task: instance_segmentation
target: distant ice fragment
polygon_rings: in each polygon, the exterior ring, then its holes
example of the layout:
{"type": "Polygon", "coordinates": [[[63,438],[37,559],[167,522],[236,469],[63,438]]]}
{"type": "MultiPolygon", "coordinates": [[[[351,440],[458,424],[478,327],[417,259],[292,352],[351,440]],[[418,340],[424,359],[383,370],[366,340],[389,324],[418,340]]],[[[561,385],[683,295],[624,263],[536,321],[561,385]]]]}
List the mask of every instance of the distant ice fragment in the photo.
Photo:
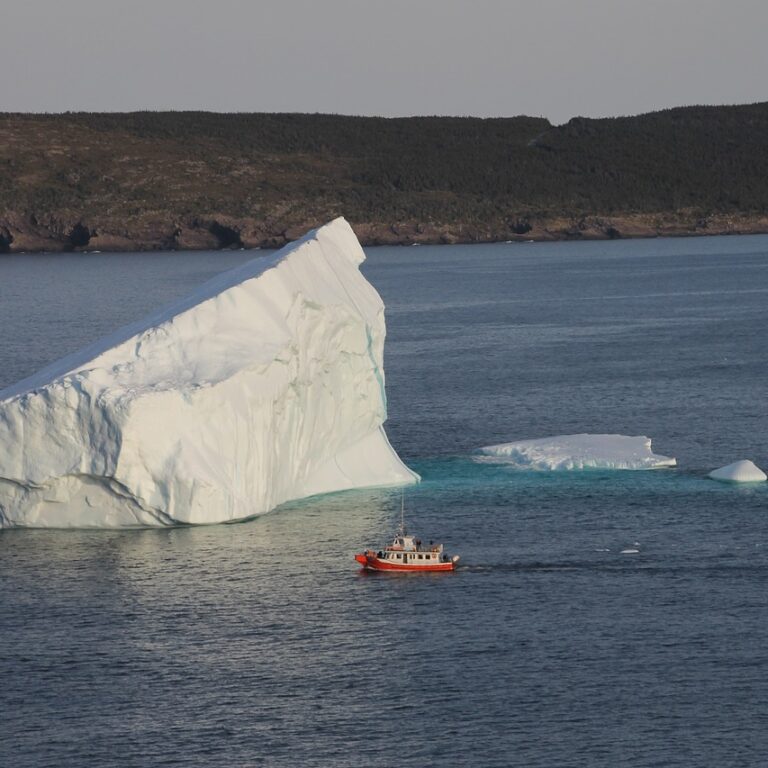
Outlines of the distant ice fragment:
{"type": "Polygon", "coordinates": [[[507,464],[521,469],[552,470],[608,469],[617,470],[642,470],[676,466],[675,458],[653,454],[651,450],[651,438],[640,436],[577,434],[518,441],[482,447],[475,452],[483,460],[507,464]]]}
{"type": "Polygon", "coordinates": [[[709,473],[710,478],[723,482],[741,483],[762,482],[768,479],[765,473],[750,460],[741,460],[715,470],[709,473]]]}
{"type": "Polygon", "coordinates": [[[0,527],[114,527],[233,521],[266,512],[285,501],[343,489],[417,482],[418,476],[403,464],[387,440],[383,427],[386,416],[383,357],[385,330],[383,301],[358,270],[365,256],[348,222],[338,218],[267,258],[257,258],[213,279],[185,300],[106,337],[0,393],[0,527]]]}

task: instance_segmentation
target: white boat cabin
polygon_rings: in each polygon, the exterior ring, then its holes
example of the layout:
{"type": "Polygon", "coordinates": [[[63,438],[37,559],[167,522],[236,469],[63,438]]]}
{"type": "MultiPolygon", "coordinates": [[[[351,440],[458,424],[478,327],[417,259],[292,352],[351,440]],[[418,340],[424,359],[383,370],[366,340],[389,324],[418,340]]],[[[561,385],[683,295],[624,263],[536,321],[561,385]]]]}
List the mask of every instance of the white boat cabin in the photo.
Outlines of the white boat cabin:
{"type": "Polygon", "coordinates": [[[423,545],[420,539],[406,534],[397,534],[389,547],[385,547],[383,551],[377,551],[376,556],[380,559],[396,563],[407,563],[415,565],[424,565],[445,562],[449,559],[443,553],[443,544],[435,544],[430,541],[428,545],[423,545]]]}

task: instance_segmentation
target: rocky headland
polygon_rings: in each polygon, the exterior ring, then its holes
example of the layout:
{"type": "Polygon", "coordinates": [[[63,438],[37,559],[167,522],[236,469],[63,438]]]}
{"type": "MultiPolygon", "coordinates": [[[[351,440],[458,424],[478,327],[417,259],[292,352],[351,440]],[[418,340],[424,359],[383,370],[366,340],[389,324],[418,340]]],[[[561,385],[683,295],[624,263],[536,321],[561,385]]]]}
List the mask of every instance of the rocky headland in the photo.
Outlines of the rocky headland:
{"type": "Polygon", "coordinates": [[[332,115],[175,113],[0,115],[0,252],[202,249],[279,247],[326,220],[345,214],[363,244],[412,244],[768,233],[768,103],[733,107],[689,107],[633,117],[596,120],[576,118],[558,127],[541,118],[363,118],[332,115]]]}

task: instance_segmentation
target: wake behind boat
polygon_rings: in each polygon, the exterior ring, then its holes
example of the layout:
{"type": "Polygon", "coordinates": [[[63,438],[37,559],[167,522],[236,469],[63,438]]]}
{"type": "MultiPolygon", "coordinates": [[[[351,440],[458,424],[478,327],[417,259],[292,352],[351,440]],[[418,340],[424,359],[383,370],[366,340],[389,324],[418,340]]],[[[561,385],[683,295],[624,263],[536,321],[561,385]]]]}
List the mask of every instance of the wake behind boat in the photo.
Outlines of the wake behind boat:
{"type": "Polygon", "coordinates": [[[378,550],[367,549],[362,553],[355,555],[355,560],[360,563],[365,570],[378,571],[420,572],[425,571],[453,571],[460,558],[459,554],[451,556],[444,551],[443,544],[436,544],[430,541],[428,545],[423,545],[420,539],[407,533],[401,511],[401,522],[400,527],[391,544],[378,550]]]}

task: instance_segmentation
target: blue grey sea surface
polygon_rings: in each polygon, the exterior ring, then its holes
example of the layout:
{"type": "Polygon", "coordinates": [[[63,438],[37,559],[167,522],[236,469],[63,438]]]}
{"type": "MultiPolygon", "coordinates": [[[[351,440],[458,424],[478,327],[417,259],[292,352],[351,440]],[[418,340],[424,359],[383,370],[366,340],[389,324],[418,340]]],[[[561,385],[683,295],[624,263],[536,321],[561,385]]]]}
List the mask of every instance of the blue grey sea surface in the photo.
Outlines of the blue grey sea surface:
{"type": "MultiPolygon", "coordinates": [[[[456,573],[413,576],[363,575],[352,558],[361,547],[381,544],[397,524],[400,491],[364,490],[304,500],[244,524],[132,531],[5,531],[0,534],[0,764],[11,768],[335,766],[760,766],[768,754],[768,492],[764,486],[732,487],[706,479],[708,470],[746,457],[768,468],[767,352],[768,306],[768,236],[729,238],[371,249],[364,271],[387,303],[386,366],[391,442],[425,481],[405,494],[408,522],[423,538],[437,537],[463,556],[456,573]],[[647,434],[657,453],[678,457],[679,469],[648,472],[523,472],[471,461],[471,449],[495,442],[577,432],[647,434]]],[[[192,289],[209,276],[254,255],[239,253],[0,256],[0,387],[192,289]]]]}

